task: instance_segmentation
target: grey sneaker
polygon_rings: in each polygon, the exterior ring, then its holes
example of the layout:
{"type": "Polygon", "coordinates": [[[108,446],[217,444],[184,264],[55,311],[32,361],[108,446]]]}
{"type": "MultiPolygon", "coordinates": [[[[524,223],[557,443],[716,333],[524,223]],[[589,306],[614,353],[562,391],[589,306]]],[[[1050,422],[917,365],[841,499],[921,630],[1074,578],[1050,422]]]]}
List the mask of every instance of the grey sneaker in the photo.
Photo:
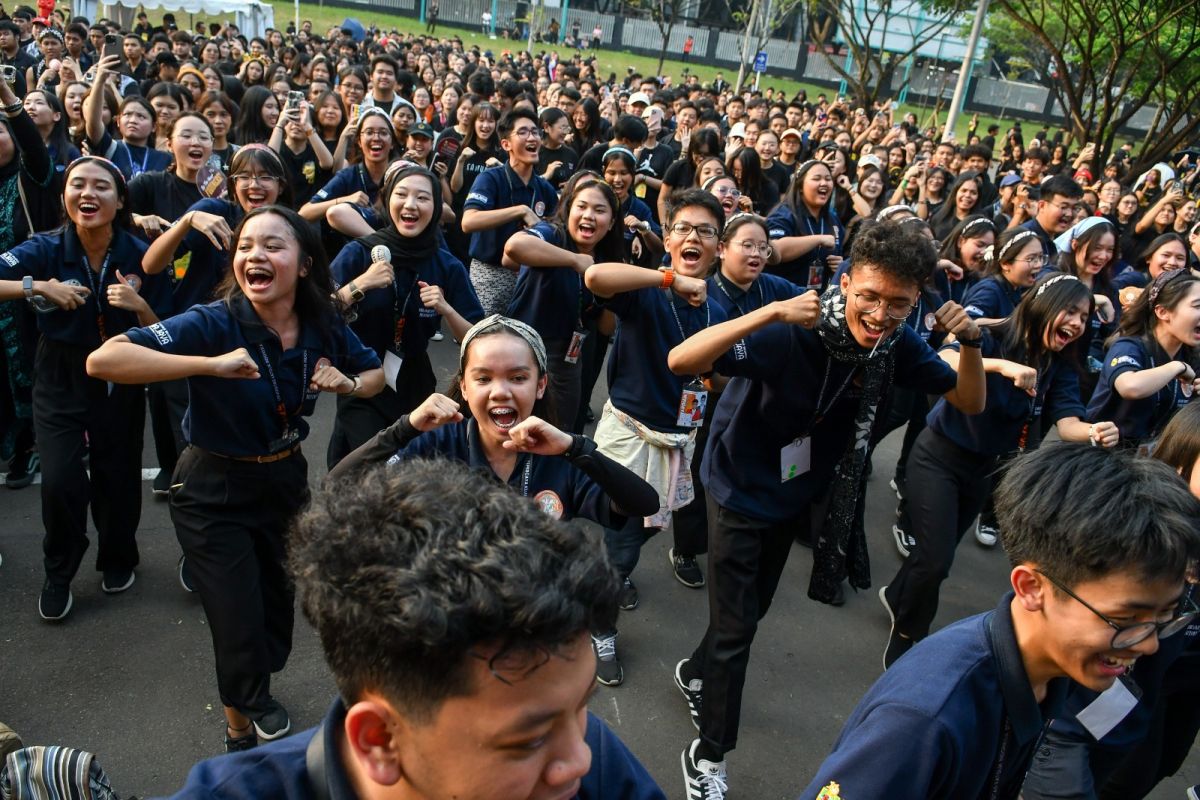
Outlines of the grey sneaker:
{"type": "Polygon", "coordinates": [[[591,636],[597,661],[596,668],[596,679],[602,684],[609,686],[619,686],[623,681],[623,668],[616,651],[617,632],[591,636]]]}

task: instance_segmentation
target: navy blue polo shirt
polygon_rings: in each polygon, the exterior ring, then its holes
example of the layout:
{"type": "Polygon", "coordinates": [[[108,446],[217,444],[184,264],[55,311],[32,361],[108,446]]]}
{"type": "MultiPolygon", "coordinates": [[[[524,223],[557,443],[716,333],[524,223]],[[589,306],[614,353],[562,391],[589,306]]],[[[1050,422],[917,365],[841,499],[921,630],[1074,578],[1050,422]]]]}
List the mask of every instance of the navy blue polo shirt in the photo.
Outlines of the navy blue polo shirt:
{"type": "Polygon", "coordinates": [[[319,394],[308,386],[318,361],[326,357],[342,374],[353,375],[380,367],[380,361],[339,318],[331,320],[331,331],[325,339],[314,324],[303,324],[297,346],[284,352],[279,338],[260,321],[248,300],[238,297],[228,306],[221,301],[195,307],[162,322],[127,332],[132,342],[162,352],[180,355],[213,357],[244,348],[259,366],[259,379],[233,379],[201,375],[188,377],[189,404],[182,423],[183,438],[191,444],[218,454],[237,457],[265,455],[290,448],[295,442],[283,443],[284,423],[276,410],[281,399],[285,409],[288,430],[297,432],[299,441],[306,437],[309,429],[304,417],[312,414],[319,394]]]}
{"type": "MultiPolygon", "coordinates": [[[[196,304],[205,304],[213,300],[216,287],[223,280],[230,265],[230,253],[226,250],[220,250],[201,232],[191,228],[177,251],[174,263],[164,270],[173,283],[174,305],[177,312],[185,310],[196,304]]],[[[246,214],[239,205],[220,198],[204,198],[187,210],[212,214],[223,218],[234,230],[246,214]]]]}
{"type": "MultiPolygon", "coordinates": [[[[318,203],[352,195],[360,191],[366,194],[372,206],[377,202],[380,189],[363,166],[360,164],[347,166],[340,170],[319,190],[312,195],[309,203],[318,203]]],[[[355,205],[355,209],[375,230],[383,224],[373,207],[363,207],[355,205]]]]}
{"type": "MultiPolygon", "coordinates": [[[[778,323],[766,326],[738,344],[714,366],[719,373],[733,377],[718,402],[700,473],[708,493],[722,506],[754,519],[776,522],[796,517],[816,498],[823,494],[846,448],[861,397],[853,381],[853,365],[830,359],[816,331],[778,323]],[[780,477],[780,451],[807,432],[812,433],[811,471],[783,483],[780,477]],[[813,428],[819,399],[826,414],[813,428]]],[[[894,351],[893,384],[929,394],[943,395],[957,385],[957,374],[909,327],[903,326],[894,351]]]]}
{"type": "Polygon", "coordinates": [[[802,287],[823,291],[829,284],[829,272],[825,260],[827,256],[842,253],[842,246],[845,241],[845,229],[830,206],[817,220],[802,206],[798,207],[799,219],[786,203],[781,203],[772,211],[767,219],[768,234],[771,241],[783,238],[817,235],[834,235],[837,246],[833,249],[818,247],[794,260],[765,267],[772,273],[785,278],[802,287]]]}
{"type": "MultiPolygon", "coordinates": [[[[444,248],[440,248],[425,264],[394,263],[394,281],[390,286],[366,291],[364,299],[355,306],[358,317],[350,326],[360,340],[382,359],[387,351],[395,348],[395,315],[398,297],[405,317],[404,333],[401,345],[402,354],[405,358],[426,354],[429,338],[438,330],[441,316],[421,303],[418,280],[441,288],[447,301],[466,320],[473,323],[483,318],[483,311],[462,264],[444,248]]],[[[330,266],[335,285],[341,287],[363,274],[371,265],[369,249],[357,239],[344,246],[330,266]]]]}
{"type": "Polygon", "coordinates": [[[962,302],[964,309],[972,319],[1001,319],[1009,317],[1015,310],[1025,290],[1012,286],[1002,275],[992,275],[982,279],[967,291],[962,302]]]}
{"type": "Polygon", "coordinates": [[[1115,276],[1113,280],[1113,285],[1116,290],[1119,290],[1129,286],[1134,286],[1140,288],[1144,288],[1148,285],[1150,281],[1148,272],[1144,272],[1137,269],[1131,265],[1127,264],[1115,276]]]}
{"type": "Polygon", "coordinates": [[[164,171],[169,167],[172,161],[172,154],[145,146],[130,145],[121,140],[114,140],[106,130],[98,143],[91,143],[91,152],[105,157],[115,164],[128,181],[142,173],[164,171]]]}
{"type": "Polygon", "coordinates": [[[1021,229],[1033,231],[1037,237],[1048,260],[1053,259],[1057,254],[1057,247],[1054,241],[1054,237],[1046,231],[1034,217],[1020,226],[1021,229]]]}
{"type": "MultiPolygon", "coordinates": [[[[565,521],[580,517],[611,527],[617,515],[612,513],[610,499],[604,489],[590,477],[561,456],[544,456],[519,452],[515,468],[507,483],[512,490],[535,501],[548,515],[565,521]]],[[[477,425],[469,410],[464,408],[464,420],[420,434],[389,459],[388,465],[416,458],[446,458],[495,475],[480,442],[477,425]]],[[[621,517],[618,526],[625,520],[621,517]]]]}
{"type": "Polygon", "coordinates": [[[747,314],[772,302],[789,299],[804,293],[805,289],[779,276],[761,273],[745,292],[723,274],[718,271],[707,280],[708,288],[708,297],[716,302],[730,319],[747,314]]]}
{"type": "Polygon", "coordinates": [[[696,376],[677,376],[667,367],[667,357],[671,349],[705,328],[726,321],[726,313],[710,296],[702,306],[695,308],[669,289],[646,288],[619,294],[603,302],[605,308],[614,312],[620,320],[607,371],[610,400],[615,407],[653,430],[672,433],[685,433],[693,429],[676,425],[683,390],[696,376]]]}
{"type": "MultiPolygon", "coordinates": [[[[176,800],[213,800],[219,798],[277,798],[283,800],[315,800],[319,796],[327,796],[332,800],[354,800],[358,797],[342,760],[340,747],[347,709],[339,698],[326,714],[321,728],[314,728],[244,752],[216,757],[201,762],[192,768],[183,787],[172,797],[176,800]],[[317,794],[312,787],[307,770],[306,752],[310,742],[319,730],[323,736],[327,791],[317,794]]],[[[666,800],[664,795],[642,765],[603,721],[589,713],[585,741],[592,753],[591,767],[581,781],[578,800],[666,800]]]]}
{"type": "MultiPolygon", "coordinates": [[[[630,195],[619,210],[617,224],[622,226],[625,216],[632,215],[642,222],[648,222],[654,234],[661,237],[662,233],[661,227],[655,219],[649,206],[638,197],[630,195]]],[[[637,235],[636,231],[624,227],[624,235],[626,243],[631,243],[637,235]]]]}
{"type": "MultiPolygon", "coordinates": [[[[977,415],[965,415],[942,398],[934,406],[927,418],[927,426],[966,450],[983,455],[1000,456],[1018,449],[1023,428],[1028,424],[1036,431],[1035,420],[1043,418],[1051,424],[1070,417],[1082,418],[1086,411],[1081,399],[1077,372],[1054,354],[1039,373],[1036,398],[1015,387],[1011,380],[998,373],[986,373],[986,403],[984,411],[977,415]]],[[[982,333],[982,355],[986,358],[1008,358],[999,338],[986,329],[982,333]]],[[[961,346],[956,342],[943,348],[959,352],[961,346]]]]}
{"type": "Polygon", "coordinates": [[[101,345],[101,318],[105,335],[112,337],[138,326],[137,314],[108,305],[106,288],[117,283],[116,272],[142,281],[138,292],[161,319],[172,312],[170,284],[164,275],[146,276],[140,264],[148,245],[127,231],[115,226],[106,269],[102,263],[89,268],[73,223],[55,231],[35,235],[0,256],[0,280],[21,280],[28,274],[38,281],[58,280],[62,282],[72,281],[92,291],[86,302],[74,310],[60,310],[36,315],[39,331],[50,340],[92,350],[101,345]]]}
{"type": "MultiPolygon", "coordinates": [[[[527,185],[507,163],[483,171],[475,180],[464,204],[464,210],[495,210],[524,205],[532,209],[538,217],[545,219],[553,214],[557,206],[557,192],[551,184],[535,172],[527,185]]],[[[500,265],[505,241],[523,228],[521,222],[511,222],[498,227],[475,232],[470,235],[469,253],[472,258],[491,265],[500,265]]]]}
{"type": "MultiPolygon", "coordinates": [[[[569,341],[574,332],[579,329],[584,311],[595,303],[594,297],[584,284],[582,275],[570,266],[558,267],[532,267],[521,265],[513,297],[506,312],[507,316],[520,320],[530,325],[548,342],[560,342],[569,341]]],[[[542,222],[516,235],[532,235],[550,244],[573,253],[578,252],[574,242],[560,233],[558,227],[548,222],[542,222]]]]}
{"type": "Polygon", "coordinates": [[[1016,799],[1047,720],[1057,715],[1070,682],[1065,677],[1050,680],[1045,699],[1039,704],[1027,676],[1013,627],[1010,591],[995,610],[962,620],[919,642],[879,678],[856,707],[814,779],[800,795],[801,800],[813,800],[829,782],[839,783],[841,797],[898,800],[970,800],[974,798],[1016,799]]]}
{"type": "Polygon", "coordinates": [[[1175,412],[1190,400],[1184,396],[1179,380],[1173,380],[1151,396],[1135,400],[1121,397],[1114,387],[1118,377],[1126,372],[1138,371],[1164,365],[1169,360],[1157,344],[1153,345],[1153,354],[1146,340],[1140,337],[1119,337],[1106,352],[1098,384],[1087,408],[1086,415],[1088,422],[1111,421],[1118,425],[1123,443],[1134,443],[1147,439],[1156,434],[1175,412]]]}

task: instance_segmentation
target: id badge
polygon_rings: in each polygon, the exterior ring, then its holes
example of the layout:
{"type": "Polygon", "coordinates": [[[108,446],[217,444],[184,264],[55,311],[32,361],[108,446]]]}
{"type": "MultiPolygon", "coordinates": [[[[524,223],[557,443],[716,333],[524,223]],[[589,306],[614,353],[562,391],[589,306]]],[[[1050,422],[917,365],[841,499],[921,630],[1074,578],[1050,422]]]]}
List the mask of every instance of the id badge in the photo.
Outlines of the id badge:
{"type": "Polygon", "coordinates": [[[1095,700],[1075,715],[1079,721],[1097,741],[1102,738],[1123,721],[1138,703],[1140,691],[1136,685],[1122,677],[1115,681],[1109,689],[1099,695],[1095,700]]]}
{"type": "Polygon", "coordinates": [[[824,264],[811,264],[809,268],[808,289],[820,289],[823,277],[824,264]]]}
{"type": "Polygon", "coordinates": [[[576,364],[581,356],[582,345],[587,336],[587,331],[574,331],[572,338],[564,358],[564,362],[570,364],[576,364]]]}
{"type": "Polygon", "coordinates": [[[795,440],[781,450],[781,482],[785,482],[805,474],[810,470],[811,446],[811,437],[806,436],[795,440]]]}
{"type": "Polygon", "coordinates": [[[391,350],[387,350],[383,362],[383,367],[386,383],[393,391],[397,391],[397,386],[398,376],[403,362],[403,358],[391,350]]]}
{"type": "Polygon", "coordinates": [[[698,380],[694,380],[683,388],[676,423],[679,427],[692,428],[698,428],[703,424],[708,392],[698,380]]]}

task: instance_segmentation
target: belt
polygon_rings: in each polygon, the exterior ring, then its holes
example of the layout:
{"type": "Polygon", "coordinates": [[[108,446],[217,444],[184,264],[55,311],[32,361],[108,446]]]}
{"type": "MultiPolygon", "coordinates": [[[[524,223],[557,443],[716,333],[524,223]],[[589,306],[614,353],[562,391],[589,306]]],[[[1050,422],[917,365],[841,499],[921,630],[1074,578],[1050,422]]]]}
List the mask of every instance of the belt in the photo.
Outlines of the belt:
{"type": "Polygon", "coordinates": [[[204,451],[212,455],[223,459],[240,462],[257,463],[263,464],[266,463],[272,463],[286,459],[300,452],[301,448],[299,443],[290,448],[273,454],[253,456],[236,456],[226,455],[209,451],[204,451]]]}

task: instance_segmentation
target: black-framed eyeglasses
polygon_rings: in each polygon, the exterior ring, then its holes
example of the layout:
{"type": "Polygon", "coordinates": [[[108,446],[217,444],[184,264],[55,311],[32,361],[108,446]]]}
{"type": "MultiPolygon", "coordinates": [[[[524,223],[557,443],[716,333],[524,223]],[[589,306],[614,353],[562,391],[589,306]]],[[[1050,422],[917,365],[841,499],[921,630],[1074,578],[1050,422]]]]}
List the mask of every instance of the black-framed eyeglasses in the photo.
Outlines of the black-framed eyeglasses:
{"type": "Polygon", "coordinates": [[[1180,606],[1171,619],[1160,622],[1144,622],[1122,625],[1103,614],[1081,598],[1056,579],[1041,570],[1035,570],[1056,587],[1078,602],[1115,630],[1110,644],[1113,650],[1122,650],[1136,646],[1156,633],[1159,639],[1167,638],[1182,630],[1194,619],[1200,611],[1190,591],[1185,593],[1180,599],[1180,606]]]}
{"type": "Polygon", "coordinates": [[[697,225],[693,225],[690,223],[681,221],[673,223],[670,227],[670,231],[678,236],[685,237],[689,236],[694,230],[701,239],[710,240],[716,238],[719,232],[715,226],[703,224],[697,225]]]}

